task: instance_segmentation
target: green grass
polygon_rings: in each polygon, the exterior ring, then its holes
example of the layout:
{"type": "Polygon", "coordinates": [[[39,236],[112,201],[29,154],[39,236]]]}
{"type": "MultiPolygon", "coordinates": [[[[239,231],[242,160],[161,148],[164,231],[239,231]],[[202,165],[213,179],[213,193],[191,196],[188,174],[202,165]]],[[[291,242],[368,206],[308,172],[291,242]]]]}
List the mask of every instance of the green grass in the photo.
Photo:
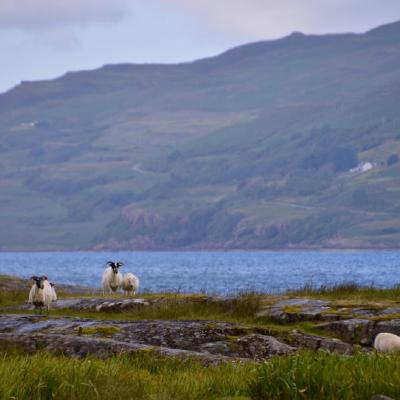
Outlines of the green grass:
{"type": "Polygon", "coordinates": [[[115,326],[108,326],[96,325],[98,326],[84,327],[85,328],[80,327],[77,331],[78,331],[78,334],[89,335],[98,335],[108,337],[120,332],[121,330],[119,327],[115,326]]]}
{"type": "Polygon", "coordinates": [[[400,395],[400,358],[394,355],[388,356],[360,353],[353,356],[345,356],[332,353],[318,352],[303,352],[291,357],[276,357],[265,363],[258,368],[256,377],[252,380],[249,386],[249,393],[252,399],[289,399],[298,400],[302,399],[347,400],[368,400],[372,395],[383,394],[397,399],[400,395]]]}
{"type": "MultiPolygon", "coordinates": [[[[109,312],[81,311],[65,309],[61,310],[53,309],[49,314],[56,316],[70,316],[111,320],[119,319],[125,320],[220,320],[233,322],[254,323],[258,320],[256,316],[257,312],[261,309],[263,296],[255,293],[244,293],[235,297],[218,301],[209,301],[206,296],[198,295],[189,295],[189,296],[177,294],[155,295],[147,295],[147,297],[155,297],[159,300],[150,305],[142,307],[132,311],[114,312],[109,312]]],[[[119,301],[122,297],[112,297],[119,301]]]]}
{"type": "Polygon", "coordinates": [[[166,359],[144,352],[138,355],[121,356],[105,360],[91,359],[76,360],[60,356],[58,357],[45,354],[26,355],[16,354],[5,354],[0,359],[0,399],[32,400],[37,399],[79,400],[104,399],[110,400],[117,399],[172,399],[176,400],[205,399],[218,399],[243,398],[247,391],[247,379],[254,374],[255,365],[251,363],[241,364],[226,364],[214,367],[205,367],[195,360],[166,359]]]}
{"type": "MultiPolygon", "coordinates": [[[[261,309],[264,295],[253,292],[243,292],[231,298],[217,300],[203,294],[159,293],[145,293],[139,297],[147,299],[152,303],[148,306],[144,306],[133,311],[111,312],[82,311],[66,309],[51,309],[51,315],[62,316],[74,316],[103,319],[210,319],[240,321],[255,321],[257,312],[261,309]]],[[[24,304],[28,298],[28,289],[10,289],[1,287],[1,275],[0,277],[0,308],[24,304]]],[[[59,292],[58,299],[69,298],[89,299],[102,297],[98,294],[92,295],[86,294],[78,295],[59,292]]],[[[107,296],[107,300],[110,299],[117,301],[127,299],[117,293],[116,295],[107,296]]],[[[18,310],[18,312],[30,313],[30,310],[18,310]]]]}
{"type": "Polygon", "coordinates": [[[303,287],[299,289],[287,292],[288,295],[292,296],[296,296],[318,298],[333,300],[346,300],[391,301],[400,299],[400,285],[393,286],[392,288],[387,288],[383,289],[372,286],[374,285],[366,286],[361,286],[353,282],[346,282],[348,283],[343,283],[331,285],[322,285],[318,287],[311,284],[307,284],[303,287]]]}
{"type": "Polygon", "coordinates": [[[217,366],[205,366],[192,359],[186,360],[157,356],[150,352],[115,357],[105,360],[91,358],[75,359],[41,353],[30,355],[21,354],[16,350],[9,350],[8,353],[2,352],[0,359],[0,398],[5,399],[31,400],[58,399],[84,400],[99,399],[172,399],[176,400],[185,399],[251,399],[255,400],[268,399],[283,399],[366,400],[375,394],[384,394],[398,399],[400,394],[400,358],[394,355],[388,356],[360,353],[353,356],[347,356],[322,352],[304,352],[288,357],[275,357],[258,366],[254,363],[230,363],[217,366]]]}
{"type": "Polygon", "coordinates": [[[16,289],[14,290],[4,290],[0,288],[0,307],[4,307],[18,305],[28,300],[28,291],[24,291],[16,289]]]}

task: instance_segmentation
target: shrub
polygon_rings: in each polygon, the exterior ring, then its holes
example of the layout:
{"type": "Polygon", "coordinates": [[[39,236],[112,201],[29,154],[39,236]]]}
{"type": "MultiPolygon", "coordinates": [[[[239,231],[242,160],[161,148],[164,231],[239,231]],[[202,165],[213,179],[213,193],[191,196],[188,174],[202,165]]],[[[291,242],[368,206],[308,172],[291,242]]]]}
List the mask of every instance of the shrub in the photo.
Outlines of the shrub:
{"type": "Polygon", "coordinates": [[[397,154],[392,154],[387,158],[387,162],[386,160],[388,166],[389,166],[393,165],[399,161],[399,158],[397,154]]]}

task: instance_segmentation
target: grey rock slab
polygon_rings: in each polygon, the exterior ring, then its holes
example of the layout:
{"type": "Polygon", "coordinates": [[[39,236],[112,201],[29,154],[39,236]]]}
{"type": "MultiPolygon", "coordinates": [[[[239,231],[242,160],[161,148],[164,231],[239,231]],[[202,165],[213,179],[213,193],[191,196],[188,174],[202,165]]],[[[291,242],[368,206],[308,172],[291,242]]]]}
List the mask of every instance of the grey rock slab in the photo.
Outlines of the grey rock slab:
{"type": "Polygon", "coordinates": [[[400,336],[400,319],[392,319],[394,320],[383,321],[377,322],[374,327],[373,332],[373,337],[374,337],[379,333],[386,332],[395,334],[400,336]]]}
{"type": "Polygon", "coordinates": [[[121,311],[136,310],[151,304],[147,300],[143,299],[124,299],[126,300],[119,301],[105,302],[101,304],[98,304],[95,308],[96,311],[101,311],[110,312],[121,311]]]}
{"type": "Polygon", "coordinates": [[[116,299],[97,298],[93,299],[73,299],[59,300],[52,306],[57,309],[66,309],[92,311],[122,311],[140,308],[140,307],[149,305],[148,301],[144,299],[116,299]]]}
{"type": "Polygon", "coordinates": [[[315,320],[320,320],[324,319],[324,313],[330,311],[329,302],[324,300],[304,299],[294,298],[296,299],[290,299],[282,300],[262,310],[258,314],[259,317],[268,317],[284,322],[306,321],[315,320]],[[291,307],[295,307],[297,311],[288,311],[286,310],[291,307]]]}
{"type": "Polygon", "coordinates": [[[280,341],[276,338],[272,336],[263,335],[253,333],[255,334],[246,335],[237,339],[236,344],[242,351],[238,354],[243,354],[250,355],[254,359],[261,359],[276,355],[286,355],[291,354],[297,349],[289,345],[280,341]]]}
{"type": "Polygon", "coordinates": [[[248,333],[249,329],[243,326],[224,322],[206,321],[165,321],[155,320],[153,321],[130,321],[121,325],[121,332],[116,334],[114,338],[120,338],[124,337],[130,340],[157,346],[164,346],[192,350],[196,349],[203,343],[223,341],[229,336],[240,336],[248,333]]]}
{"type": "Polygon", "coordinates": [[[335,338],[330,338],[314,335],[305,334],[297,331],[291,333],[290,337],[293,342],[293,344],[299,347],[304,348],[315,350],[320,350],[318,349],[326,350],[332,352],[336,352],[342,354],[350,354],[354,353],[354,348],[351,344],[344,342],[339,339],[335,338]]]}
{"type": "Polygon", "coordinates": [[[30,326],[31,324],[35,324],[43,320],[43,317],[39,316],[35,316],[13,315],[0,315],[0,332],[11,332],[20,329],[24,328],[26,326],[30,326]]]}
{"type": "Polygon", "coordinates": [[[202,351],[206,351],[213,354],[219,354],[241,358],[249,358],[255,360],[263,360],[275,355],[285,355],[292,354],[297,349],[280,341],[274,337],[258,334],[251,334],[236,338],[231,338],[225,341],[220,341],[202,344],[199,349],[202,351]]]}
{"type": "Polygon", "coordinates": [[[44,315],[0,315],[0,332],[26,333],[37,333],[45,331],[54,333],[61,331],[66,333],[80,327],[84,327],[92,325],[99,324],[99,321],[87,319],[87,320],[75,318],[50,318],[44,315]]]}
{"type": "Polygon", "coordinates": [[[232,353],[232,347],[228,341],[218,341],[214,342],[206,343],[200,345],[199,351],[202,352],[206,352],[212,354],[218,354],[222,355],[227,356],[232,353]]]}
{"type": "Polygon", "coordinates": [[[400,314],[400,308],[396,307],[391,307],[389,308],[388,308],[381,310],[376,314],[380,315],[384,315],[383,316],[394,314],[400,314]]]}
{"type": "Polygon", "coordinates": [[[69,321],[65,320],[48,320],[44,319],[30,324],[25,324],[21,326],[16,329],[15,330],[16,333],[33,333],[42,331],[47,330],[62,329],[66,329],[67,326],[71,324],[69,321]]]}
{"type": "Polygon", "coordinates": [[[33,347],[37,343],[37,347],[44,343],[46,348],[53,350],[58,349],[68,355],[77,355],[94,354],[99,356],[112,354],[114,347],[104,345],[112,340],[121,344],[131,345],[148,348],[153,347],[167,349],[174,353],[184,351],[192,353],[205,353],[228,357],[252,359],[262,359],[271,354],[287,353],[293,349],[274,338],[257,334],[249,335],[250,329],[243,326],[224,322],[204,321],[123,321],[96,320],[73,318],[49,318],[45,316],[9,316],[0,318],[0,338],[6,338],[11,343],[14,336],[16,344],[21,341],[17,338],[24,337],[33,347]],[[219,343],[219,351],[217,345],[201,347],[206,343],[219,343]],[[92,347],[102,341],[98,352],[92,347]],[[117,330],[98,329],[97,328],[117,327],[117,330]],[[92,327],[92,330],[85,330],[84,327],[92,327]],[[231,346],[232,342],[234,337],[235,347],[231,346]]]}
{"type": "Polygon", "coordinates": [[[373,331],[375,322],[367,319],[354,318],[352,319],[336,321],[324,325],[325,328],[335,333],[346,342],[362,344],[363,345],[370,345],[372,342],[373,331]]]}
{"type": "Polygon", "coordinates": [[[375,395],[371,397],[370,400],[394,400],[394,399],[388,396],[384,395],[375,395]]]}
{"type": "MultiPolygon", "coordinates": [[[[56,309],[68,309],[76,311],[92,311],[115,312],[128,311],[140,309],[151,304],[148,300],[139,298],[117,299],[97,298],[82,298],[80,299],[61,299],[51,304],[51,308],[56,309]]],[[[17,307],[17,309],[33,309],[32,305],[27,304],[17,307]]]]}
{"type": "Polygon", "coordinates": [[[379,310],[374,309],[360,308],[350,308],[346,310],[348,310],[349,314],[352,314],[353,316],[368,317],[366,318],[373,317],[374,317],[379,314],[379,310]]]}
{"type": "Polygon", "coordinates": [[[193,357],[198,358],[209,364],[217,364],[223,362],[232,361],[232,357],[227,357],[191,351],[150,346],[137,343],[130,343],[122,342],[111,339],[102,339],[90,337],[70,335],[45,335],[41,334],[35,335],[17,334],[0,334],[0,344],[17,345],[29,352],[34,352],[45,349],[45,350],[56,353],[61,353],[68,356],[80,358],[91,355],[100,358],[107,358],[119,354],[135,353],[142,351],[150,351],[164,356],[190,358],[193,357]]]}

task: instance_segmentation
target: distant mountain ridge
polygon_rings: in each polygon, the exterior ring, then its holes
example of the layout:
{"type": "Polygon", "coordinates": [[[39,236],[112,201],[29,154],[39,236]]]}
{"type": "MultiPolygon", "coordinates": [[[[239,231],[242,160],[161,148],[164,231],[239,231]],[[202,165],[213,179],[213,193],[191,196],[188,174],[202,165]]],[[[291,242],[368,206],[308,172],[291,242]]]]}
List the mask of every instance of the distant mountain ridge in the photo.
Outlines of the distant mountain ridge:
{"type": "Polygon", "coordinates": [[[0,96],[0,213],[3,223],[0,228],[0,250],[66,250],[87,249],[288,248],[351,247],[398,248],[400,241],[400,114],[400,21],[359,34],[306,35],[294,33],[282,39],[239,46],[218,56],[176,65],[142,64],[108,65],[95,70],[69,73],[55,80],[23,83],[0,96]]]}

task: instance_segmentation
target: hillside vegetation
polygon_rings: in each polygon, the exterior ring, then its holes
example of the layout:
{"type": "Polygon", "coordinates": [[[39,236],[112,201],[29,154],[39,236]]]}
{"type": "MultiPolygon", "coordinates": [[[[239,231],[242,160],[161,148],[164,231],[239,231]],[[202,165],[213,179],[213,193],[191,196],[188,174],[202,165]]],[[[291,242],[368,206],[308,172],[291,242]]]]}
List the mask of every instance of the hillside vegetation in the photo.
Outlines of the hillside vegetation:
{"type": "Polygon", "coordinates": [[[0,250],[111,249],[355,247],[398,247],[400,242],[400,44],[400,25],[399,21],[362,34],[311,36],[296,33],[279,40],[255,43],[235,48],[216,57],[178,65],[109,65],[93,71],[72,72],[52,81],[24,82],[0,97],[0,250]]]}

